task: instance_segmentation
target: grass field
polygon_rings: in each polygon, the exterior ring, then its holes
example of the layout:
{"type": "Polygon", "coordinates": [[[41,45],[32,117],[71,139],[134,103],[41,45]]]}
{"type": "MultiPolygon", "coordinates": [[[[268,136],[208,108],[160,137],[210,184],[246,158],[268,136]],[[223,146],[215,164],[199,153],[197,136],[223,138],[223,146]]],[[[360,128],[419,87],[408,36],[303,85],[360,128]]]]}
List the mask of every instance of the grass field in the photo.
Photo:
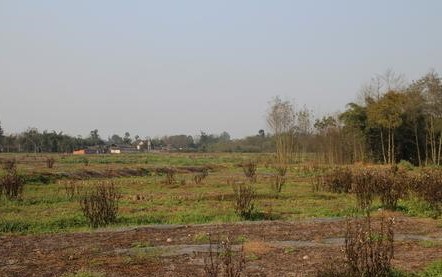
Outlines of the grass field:
{"type": "MultiPolygon", "coordinates": [[[[354,196],[350,194],[339,194],[324,192],[312,192],[311,178],[324,167],[307,161],[301,164],[295,164],[289,167],[287,181],[280,194],[276,194],[271,187],[273,173],[270,154],[212,154],[164,153],[152,154],[144,154],[75,156],[71,155],[1,155],[0,159],[5,160],[15,158],[17,162],[18,172],[28,180],[21,200],[7,200],[3,197],[0,201],[0,233],[41,233],[75,231],[88,229],[88,222],[82,214],[78,201],[79,195],[69,196],[65,188],[75,178],[75,186],[88,190],[100,182],[112,180],[122,195],[119,204],[119,214],[115,226],[158,224],[180,224],[234,222],[242,221],[233,208],[233,196],[232,183],[248,182],[239,164],[252,160],[257,162],[257,181],[254,185],[257,195],[253,220],[293,220],[301,218],[328,217],[340,217],[356,213],[354,196]],[[201,183],[196,184],[193,179],[195,172],[203,167],[208,168],[209,175],[201,183]],[[166,176],[161,173],[161,168],[175,168],[174,182],[170,184],[165,182],[166,176]],[[53,168],[46,168],[46,157],[52,157],[56,160],[53,168]],[[131,176],[135,168],[139,170],[141,176],[131,176]]],[[[400,203],[400,209],[406,213],[424,217],[430,215],[430,208],[423,202],[411,198],[400,203]]],[[[374,210],[381,206],[375,201],[374,210]]]]}

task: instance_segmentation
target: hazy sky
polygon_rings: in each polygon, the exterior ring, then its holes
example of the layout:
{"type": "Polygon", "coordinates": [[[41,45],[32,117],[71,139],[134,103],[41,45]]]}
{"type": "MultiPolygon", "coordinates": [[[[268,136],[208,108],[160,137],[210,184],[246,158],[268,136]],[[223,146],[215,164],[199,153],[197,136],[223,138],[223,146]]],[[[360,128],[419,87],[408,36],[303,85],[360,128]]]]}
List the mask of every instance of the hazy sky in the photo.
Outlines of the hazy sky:
{"type": "Polygon", "coordinates": [[[266,128],[265,115],[270,100],[277,95],[287,99],[294,99],[298,106],[306,104],[318,114],[342,111],[347,103],[354,100],[360,89],[375,73],[383,73],[389,68],[406,76],[409,81],[418,78],[432,69],[442,73],[442,1],[385,1],[306,1],[240,1],[166,1],[36,1],[0,0],[0,122],[7,133],[20,132],[29,127],[60,131],[73,135],[86,135],[96,127],[103,138],[114,133],[122,135],[127,130],[133,135],[148,136],[184,133],[194,135],[200,132],[219,133],[226,130],[234,137],[256,134],[260,128],[266,128]]]}

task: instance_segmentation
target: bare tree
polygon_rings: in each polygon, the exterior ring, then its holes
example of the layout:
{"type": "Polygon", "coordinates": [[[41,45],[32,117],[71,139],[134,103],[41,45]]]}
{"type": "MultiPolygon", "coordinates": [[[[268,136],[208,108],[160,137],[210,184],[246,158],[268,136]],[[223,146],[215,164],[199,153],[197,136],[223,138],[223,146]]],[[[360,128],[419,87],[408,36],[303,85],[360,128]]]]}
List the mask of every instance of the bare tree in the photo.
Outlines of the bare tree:
{"type": "Polygon", "coordinates": [[[288,101],[282,101],[279,97],[275,97],[270,103],[270,108],[267,115],[267,123],[270,129],[273,133],[275,138],[276,146],[276,159],[277,163],[282,164],[288,164],[292,160],[292,156],[294,151],[295,139],[295,131],[296,115],[292,104],[288,101]]]}

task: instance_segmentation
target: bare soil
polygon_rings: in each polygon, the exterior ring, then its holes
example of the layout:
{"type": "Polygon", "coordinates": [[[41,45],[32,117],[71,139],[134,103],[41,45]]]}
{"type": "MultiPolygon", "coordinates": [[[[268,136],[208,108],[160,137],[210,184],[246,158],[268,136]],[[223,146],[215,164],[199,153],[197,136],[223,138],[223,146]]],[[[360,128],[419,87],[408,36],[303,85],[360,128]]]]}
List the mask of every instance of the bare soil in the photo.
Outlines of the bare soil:
{"type": "MultiPolygon", "coordinates": [[[[0,276],[11,277],[37,276],[41,277],[58,276],[83,269],[103,273],[108,276],[204,276],[204,258],[207,254],[207,234],[211,234],[212,238],[229,236],[235,244],[242,244],[247,258],[245,276],[310,276],[326,264],[343,258],[342,244],[345,228],[345,219],[315,219],[294,222],[266,221],[228,224],[186,225],[173,225],[130,227],[122,229],[104,229],[83,233],[28,235],[11,235],[0,237],[0,276]]],[[[397,214],[395,220],[395,256],[393,263],[396,268],[408,271],[418,271],[434,260],[442,259],[442,226],[440,220],[410,218],[397,214]]]]}

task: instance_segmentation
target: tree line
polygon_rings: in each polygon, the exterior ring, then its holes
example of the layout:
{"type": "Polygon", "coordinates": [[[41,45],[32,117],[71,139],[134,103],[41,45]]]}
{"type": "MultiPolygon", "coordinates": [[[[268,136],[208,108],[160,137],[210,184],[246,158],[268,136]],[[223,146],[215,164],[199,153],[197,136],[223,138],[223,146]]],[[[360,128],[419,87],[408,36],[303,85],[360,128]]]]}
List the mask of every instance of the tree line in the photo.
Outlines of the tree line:
{"type": "Polygon", "coordinates": [[[5,152],[12,153],[17,152],[40,153],[71,153],[75,150],[89,148],[93,148],[99,150],[103,150],[111,145],[126,146],[135,146],[142,141],[150,141],[152,150],[215,152],[268,152],[272,151],[272,144],[270,136],[265,136],[264,131],[256,135],[237,140],[232,140],[229,133],[223,132],[220,134],[209,134],[202,132],[197,136],[184,135],[184,134],[151,138],[142,138],[136,134],[133,138],[128,131],[122,136],[115,134],[105,139],[100,136],[97,129],[92,130],[87,137],[75,136],[66,135],[62,132],[50,131],[45,130],[42,132],[35,128],[30,128],[23,132],[16,134],[5,134],[0,123],[0,152],[5,152]]]}
{"type": "MultiPolygon", "coordinates": [[[[388,70],[385,74],[375,76],[362,90],[357,101],[348,104],[343,112],[316,118],[306,106],[296,110],[294,104],[276,97],[269,104],[267,115],[267,124],[270,134],[261,129],[256,134],[240,139],[232,139],[228,133],[212,134],[201,132],[199,136],[181,135],[164,136],[151,139],[152,149],[175,151],[232,152],[275,152],[281,163],[298,161],[308,154],[323,162],[332,163],[374,162],[391,164],[404,159],[416,165],[441,164],[442,160],[442,78],[433,71],[407,85],[403,77],[388,70]]],[[[95,128],[86,138],[70,136],[61,132],[39,132],[36,128],[31,128],[21,133],[6,135],[0,124],[0,152],[57,152],[68,153],[74,150],[91,147],[101,147],[112,144],[131,145],[142,139],[136,135],[133,139],[127,131],[123,136],[113,135],[106,140],[102,139],[95,128]]]]}

